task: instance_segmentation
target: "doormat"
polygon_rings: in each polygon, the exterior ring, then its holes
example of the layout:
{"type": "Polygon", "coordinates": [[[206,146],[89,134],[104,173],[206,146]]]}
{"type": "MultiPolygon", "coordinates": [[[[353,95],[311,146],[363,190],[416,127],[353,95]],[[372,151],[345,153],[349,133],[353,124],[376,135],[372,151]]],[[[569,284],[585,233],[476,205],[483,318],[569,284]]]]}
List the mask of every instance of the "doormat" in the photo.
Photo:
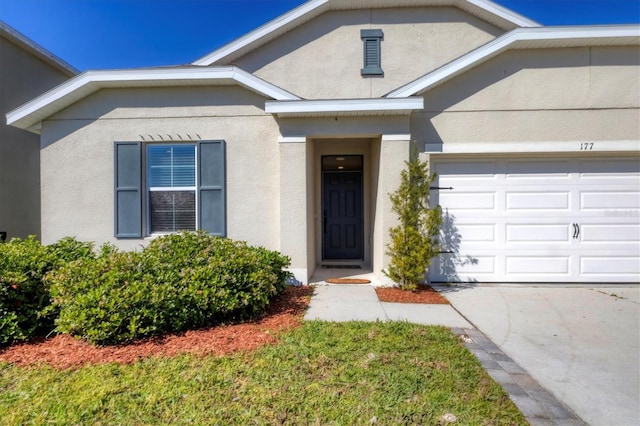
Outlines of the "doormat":
{"type": "Polygon", "coordinates": [[[322,265],[322,268],[331,269],[361,269],[361,266],[357,265],[331,265],[326,264],[322,265]]]}
{"type": "Polygon", "coordinates": [[[330,278],[325,280],[327,283],[336,284],[369,284],[371,281],[367,279],[349,278],[330,278]]]}

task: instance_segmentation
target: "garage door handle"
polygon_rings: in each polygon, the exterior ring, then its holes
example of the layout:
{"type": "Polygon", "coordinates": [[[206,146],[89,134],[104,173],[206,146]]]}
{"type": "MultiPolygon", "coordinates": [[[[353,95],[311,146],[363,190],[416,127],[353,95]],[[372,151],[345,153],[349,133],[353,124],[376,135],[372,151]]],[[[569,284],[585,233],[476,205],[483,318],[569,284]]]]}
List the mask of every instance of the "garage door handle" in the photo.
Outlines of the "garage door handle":
{"type": "Polygon", "coordinates": [[[573,225],[574,232],[573,237],[573,239],[577,239],[578,238],[580,233],[580,229],[579,224],[575,223],[573,225]]]}

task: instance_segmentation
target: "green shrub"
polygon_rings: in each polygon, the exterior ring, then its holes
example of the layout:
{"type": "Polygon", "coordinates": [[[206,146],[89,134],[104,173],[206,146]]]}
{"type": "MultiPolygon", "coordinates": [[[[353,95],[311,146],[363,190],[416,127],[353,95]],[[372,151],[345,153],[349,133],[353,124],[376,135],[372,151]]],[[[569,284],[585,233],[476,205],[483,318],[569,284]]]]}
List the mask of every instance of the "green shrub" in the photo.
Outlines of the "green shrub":
{"type": "Polygon", "coordinates": [[[53,327],[53,319],[56,313],[52,311],[47,314],[41,312],[50,305],[49,291],[43,280],[44,276],[49,272],[75,259],[86,257],[93,257],[92,247],[91,243],[83,243],[71,238],[66,238],[50,246],[44,246],[32,236],[24,240],[15,238],[6,243],[0,244],[0,345],[28,339],[36,334],[49,332],[53,327]]]}
{"type": "Polygon", "coordinates": [[[96,259],[83,259],[69,264],[48,275],[54,305],[59,308],[60,314],[56,322],[58,331],[78,336],[97,344],[119,343],[143,337],[202,327],[221,321],[240,318],[259,313],[266,307],[272,297],[283,290],[288,273],[284,270],[289,264],[289,259],[276,252],[249,246],[245,243],[210,236],[203,232],[184,233],[161,236],[140,252],[121,252],[107,247],[96,259]]]}
{"type": "Polygon", "coordinates": [[[391,242],[387,247],[387,254],[391,257],[388,270],[384,273],[406,290],[415,290],[424,279],[425,273],[433,257],[438,255],[440,248],[438,238],[442,221],[442,214],[440,206],[429,207],[429,197],[430,187],[436,178],[435,174],[429,175],[428,163],[420,161],[417,149],[413,149],[410,161],[405,162],[406,168],[401,173],[401,183],[399,187],[390,197],[392,209],[398,216],[399,225],[390,229],[391,242]]]}

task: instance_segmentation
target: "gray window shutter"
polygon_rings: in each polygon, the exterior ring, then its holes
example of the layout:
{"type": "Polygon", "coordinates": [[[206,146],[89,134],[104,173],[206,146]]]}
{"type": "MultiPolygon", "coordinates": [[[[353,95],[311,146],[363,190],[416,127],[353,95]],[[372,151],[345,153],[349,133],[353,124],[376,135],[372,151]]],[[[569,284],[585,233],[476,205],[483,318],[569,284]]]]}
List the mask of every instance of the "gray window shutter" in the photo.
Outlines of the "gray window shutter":
{"type": "Polygon", "coordinates": [[[198,156],[199,174],[198,185],[199,207],[199,228],[208,232],[213,235],[222,237],[226,236],[226,197],[225,182],[226,177],[225,162],[225,142],[220,140],[218,141],[202,141],[198,143],[198,156]]]}
{"type": "Polygon", "coordinates": [[[364,53],[364,67],[361,71],[361,75],[384,75],[381,66],[381,41],[383,37],[383,32],[380,30],[361,30],[361,37],[363,41],[364,53]]]}
{"type": "Polygon", "coordinates": [[[114,167],[115,173],[115,236],[118,238],[142,238],[142,190],[141,186],[142,182],[141,146],[140,142],[115,142],[115,163],[114,167]]]}

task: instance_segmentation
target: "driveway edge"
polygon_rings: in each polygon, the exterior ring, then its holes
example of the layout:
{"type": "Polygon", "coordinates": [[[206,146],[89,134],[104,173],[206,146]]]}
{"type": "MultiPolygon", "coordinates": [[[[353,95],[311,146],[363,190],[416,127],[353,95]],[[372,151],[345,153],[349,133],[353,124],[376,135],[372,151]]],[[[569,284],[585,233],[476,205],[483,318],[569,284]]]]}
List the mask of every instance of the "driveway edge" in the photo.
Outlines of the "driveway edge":
{"type": "Polygon", "coordinates": [[[559,401],[523,369],[519,366],[496,345],[480,331],[476,329],[458,328],[451,328],[452,332],[459,336],[469,350],[473,353],[493,379],[503,387],[511,399],[524,415],[531,425],[538,426],[556,425],[579,426],[587,425],[569,408],[559,401]]]}

